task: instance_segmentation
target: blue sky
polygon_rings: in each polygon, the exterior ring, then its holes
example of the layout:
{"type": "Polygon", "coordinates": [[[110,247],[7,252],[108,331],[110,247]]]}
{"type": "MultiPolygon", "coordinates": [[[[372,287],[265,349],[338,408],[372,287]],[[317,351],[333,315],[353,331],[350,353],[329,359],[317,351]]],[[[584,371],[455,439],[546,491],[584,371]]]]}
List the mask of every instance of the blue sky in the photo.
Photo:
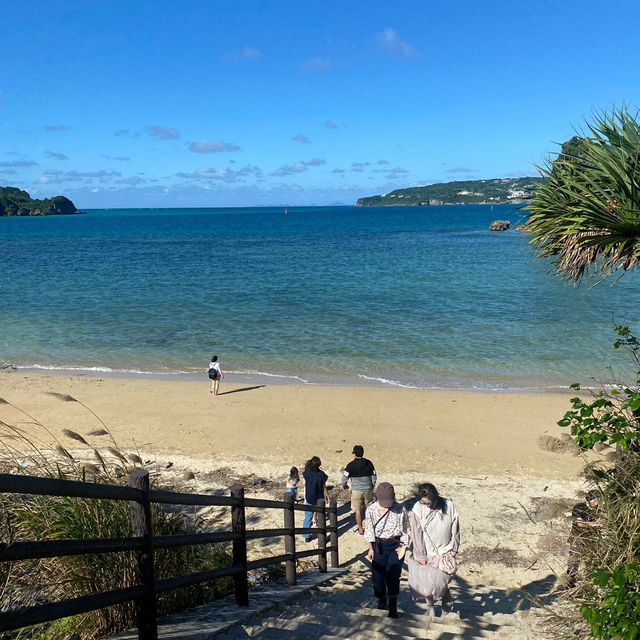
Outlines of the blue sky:
{"type": "Polygon", "coordinates": [[[619,105],[640,106],[640,4],[635,0],[557,0],[475,2],[471,0],[378,2],[262,0],[4,0],[0,5],[3,53],[0,59],[0,185],[20,186],[39,198],[64,193],[80,207],[127,207],[294,205],[353,203],[358,197],[410,186],[450,180],[534,175],[534,166],[597,110],[619,105]]]}

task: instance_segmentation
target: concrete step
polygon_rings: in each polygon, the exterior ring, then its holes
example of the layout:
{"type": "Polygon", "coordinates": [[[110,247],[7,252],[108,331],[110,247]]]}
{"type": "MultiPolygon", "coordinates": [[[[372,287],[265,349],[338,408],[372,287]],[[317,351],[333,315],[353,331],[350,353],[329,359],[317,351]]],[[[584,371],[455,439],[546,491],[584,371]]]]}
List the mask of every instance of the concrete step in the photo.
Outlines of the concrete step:
{"type": "Polygon", "coordinates": [[[287,640],[300,638],[306,640],[414,640],[418,638],[424,638],[424,630],[421,635],[408,634],[399,629],[395,630],[391,628],[380,630],[366,626],[362,629],[343,626],[312,623],[301,621],[269,620],[264,627],[249,637],[261,640],[287,640]]]}
{"type": "Polygon", "coordinates": [[[361,613],[325,612],[318,611],[315,608],[292,619],[288,617],[276,618],[270,618],[264,621],[264,625],[271,626],[284,624],[286,628],[290,628],[288,624],[298,625],[304,623],[320,625],[328,629],[339,627],[347,630],[354,634],[368,632],[382,632],[389,633],[403,637],[413,638],[423,636],[426,630],[426,621],[418,623],[413,621],[406,621],[401,618],[393,619],[386,617],[368,616],[361,613]]]}
{"type": "Polygon", "coordinates": [[[426,637],[430,640],[446,640],[450,638],[490,638],[495,637],[497,632],[502,628],[498,625],[488,624],[470,625],[466,623],[461,623],[444,619],[431,618],[426,637]]]}

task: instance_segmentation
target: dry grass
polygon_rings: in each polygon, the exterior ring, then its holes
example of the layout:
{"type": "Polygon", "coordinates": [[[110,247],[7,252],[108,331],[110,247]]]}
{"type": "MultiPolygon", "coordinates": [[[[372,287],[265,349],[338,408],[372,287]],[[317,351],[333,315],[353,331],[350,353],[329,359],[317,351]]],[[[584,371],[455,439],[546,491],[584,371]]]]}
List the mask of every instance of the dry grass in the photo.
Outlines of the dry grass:
{"type": "MultiPolygon", "coordinates": [[[[1,397],[0,404],[26,420],[0,421],[0,472],[112,484],[124,484],[127,474],[134,469],[145,467],[139,452],[126,452],[119,447],[108,427],[93,411],[71,396],[51,393],[57,400],[82,405],[98,422],[100,427],[83,434],[68,429],[62,430],[65,440],[74,444],[74,449],[56,438],[44,424],[1,397]]],[[[130,552],[0,563],[0,611],[58,601],[133,585],[136,581],[134,557],[130,552]]],[[[131,536],[131,514],[128,502],[69,498],[0,494],[0,536],[3,543],[33,540],[115,538],[131,536]]],[[[6,638],[61,640],[75,634],[84,640],[114,633],[134,626],[133,604],[126,604],[30,628],[1,637],[6,638]]],[[[229,553],[222,545],[201,545],[156,551],[155,566],[157,580],[228,565],[232,561],[229,553]]],[[[231,590],[230,578],[213,583],[162,594],[159,598],[159,613],[163,615],[208,601],[231,590]]],[[[205,522],[192,516],[189,510],[169,510],[153,504],[152,516],[155,535],[172,535],[202,530],[205,522]]],[[[151,467],[151,483],[157,487],[163,479],[158,469],[151,467]]]]}

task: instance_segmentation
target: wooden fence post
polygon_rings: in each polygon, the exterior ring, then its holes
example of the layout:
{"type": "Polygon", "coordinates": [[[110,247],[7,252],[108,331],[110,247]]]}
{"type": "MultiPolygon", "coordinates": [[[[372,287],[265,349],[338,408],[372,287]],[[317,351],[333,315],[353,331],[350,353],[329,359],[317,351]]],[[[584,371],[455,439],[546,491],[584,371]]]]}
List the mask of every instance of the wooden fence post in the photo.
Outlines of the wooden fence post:
{"type": "Polygon", "coordinates": [[[283,500],[289,504],[284,510],[284,528],[290,531],[284,536],[285,548],[285,553],[293,555],[292,559],[285,561],[285,570],[287,585],[292,586],[297,585],[296,564],[295,520],[295,513],[294,509],[295,499],[295,494],[290,492],[285,492],[283,500]]]}
{"type": "Polygon", "coordinates": [[[248,606],[249,602],[248,597],[247,552],[246,527],[246,522],[244,496],[244,486],[235,483],[231,488],[231,496],[240,500],[240,504],[232,506],[232,533],[240,534],[240,538],[233,541],[233,563],[242,567],[242,572],[234,575],[234,587],[236,604],[239,606],[248,606]]]}
{"type": "Polygon", "coordinates": [[[337,502],[337,498],[332,498],[330,502],[329,519],[330,526],[332,529],[329,536],[331,548],[331,568],[339,568],[338,538],[338,525],[337,502]]]}
{"type": "Polygon", "coordinates": [[[139,640],[157,640],[158,636],[157,625],[157,609],[154,570],[153,532],[152,530],[149,475],[148,470],[136,469],[129,474],[128,481],[129,486],[140,490],[144,493],[142,503],[131,502],[132,536],[144,538],[144,550],[136,552],[138,581],[145,587],[145,595],[136,601],[136,615],[139,640]]]}
{"type": "Polygon", "coordinates": [[[325,500],[320,498],[317,502],[317,506],[322,508],[321,512],[317,513],[317,527],[318,531],[317,535],[319,556],[318,557],[318,561],[319,569],[322,573],[327,571],[326,530],[326,513],[325,500]]]}

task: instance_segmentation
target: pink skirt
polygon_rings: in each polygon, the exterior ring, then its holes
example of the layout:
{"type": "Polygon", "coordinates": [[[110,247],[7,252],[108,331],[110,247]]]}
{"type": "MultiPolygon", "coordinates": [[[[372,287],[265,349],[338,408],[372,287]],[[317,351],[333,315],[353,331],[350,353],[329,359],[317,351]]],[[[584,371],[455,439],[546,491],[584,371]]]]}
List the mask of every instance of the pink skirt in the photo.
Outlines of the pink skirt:
{"type": "Polygon", "coordinates": [[[420,599],[431,598],[435,600],[441,599],[445,592],[453,576],[442,571],[436,566],[429,562],[425,565],[421,565],[412,555],[408,561],[408,579],[410,590],[414,598],[420,599]]]}

